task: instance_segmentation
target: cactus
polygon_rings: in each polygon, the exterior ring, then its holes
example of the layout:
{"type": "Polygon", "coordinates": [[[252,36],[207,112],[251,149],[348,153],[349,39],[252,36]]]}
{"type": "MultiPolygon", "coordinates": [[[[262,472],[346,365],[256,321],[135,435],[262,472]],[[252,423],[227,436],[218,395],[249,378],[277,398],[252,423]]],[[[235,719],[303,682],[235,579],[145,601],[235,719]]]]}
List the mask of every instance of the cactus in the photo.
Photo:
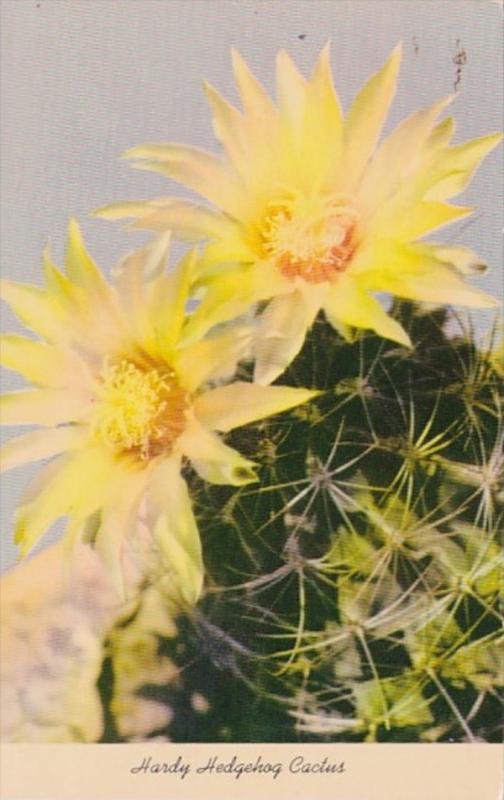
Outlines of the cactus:
{"type": "MultiPolygon", "coordinates": [[[[501,618],[502,558],[497,536],[503,515],[503,393],[491,346],[481,349],[467,325],[451,335],[446,328],[457,321],[452,312],[397,303],[391,313],[408,331],[415,346],[411,352],[368,332],[347,343],[319,316],[299,356],[282,377],[282,383],[322,389],[322,394],[305,406],[238,429],[228,436],[228,443],[261,465],[259,484],[238,487],[208,485],[187,471],[205,554],[206,592],[195,610],[177,621],[178,635],[159,639],[157,655],[178,666],[177,679],[138,688],[139,694],[170,706],[170,723],[156,733],[177,741],[500,741],[499,690],[503,683],[501,618]]],[[[239,368],[241,377],[249,376],[246,363],[239,368]]]]}

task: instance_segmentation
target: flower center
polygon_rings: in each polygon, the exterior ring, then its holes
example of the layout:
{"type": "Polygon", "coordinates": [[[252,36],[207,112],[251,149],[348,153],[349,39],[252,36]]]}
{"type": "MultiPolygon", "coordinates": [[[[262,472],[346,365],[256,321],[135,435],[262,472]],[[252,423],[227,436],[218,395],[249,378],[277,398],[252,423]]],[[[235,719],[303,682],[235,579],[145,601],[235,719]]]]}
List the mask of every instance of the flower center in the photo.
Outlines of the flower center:
{"type": "Polygon", "coordinates": [[[345,197],[331,201],[315,211],[300,208],[290,201],[271,205],[263,225],[261,236],[265,255],[273,259],[277,267],[284,276],[291,280],[300,278],[309,283],[316,284],[326,281],[331,281],[335,274],[345,270],[352,257],[356,247],[355,230],[359,215],[345,197]]]}
{"type": "Polygon", "coordinates": [[[177,382],[175,372],[165,365],[160,368],[150,365],[144,367],[125,358],[115,364],[105,364],[100,376],[101,382],[98,394],[99,402],[93,423],[94,430],[105,444],[115,451],[133,453],[143,460],[155,457],[162,452],[170,451],[174,441],[178,438],[185,428],[186,395],[177,382]]]}

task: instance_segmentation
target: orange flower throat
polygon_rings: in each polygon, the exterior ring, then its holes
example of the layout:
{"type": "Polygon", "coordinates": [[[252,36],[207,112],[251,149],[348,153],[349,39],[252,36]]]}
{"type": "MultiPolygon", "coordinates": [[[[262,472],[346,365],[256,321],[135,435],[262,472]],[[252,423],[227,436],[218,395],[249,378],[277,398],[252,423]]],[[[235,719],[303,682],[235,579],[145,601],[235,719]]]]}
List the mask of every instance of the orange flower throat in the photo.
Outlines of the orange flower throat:
{"type": "Polygon", "coordinates": [[[356,225],[359,215],[351,206],[340,201],[333,201],[317,213],[303,213],[288,202],[271,206],[263,224],[261,238],[265,255],[274,260],[276,266],[284,276],[290,280],[300,278],[309,283],[314,284],[331,281],[336,274],[345,270],[352,258],[356,247],[356,225]]]}

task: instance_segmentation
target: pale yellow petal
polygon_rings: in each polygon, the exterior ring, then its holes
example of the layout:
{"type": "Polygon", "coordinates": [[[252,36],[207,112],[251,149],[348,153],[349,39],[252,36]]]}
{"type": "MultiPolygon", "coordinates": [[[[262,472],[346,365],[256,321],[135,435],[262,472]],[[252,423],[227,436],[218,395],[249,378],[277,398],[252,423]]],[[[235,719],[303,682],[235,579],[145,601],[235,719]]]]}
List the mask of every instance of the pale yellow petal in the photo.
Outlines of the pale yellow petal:
{"type": "Polygon", "coordinates": [[[175,352],[172,359],[173,365],[185,389],[189,392],[193,392],[206,381],[227,378],[233,375],[240,360],[250,353],[252,334],[252,329],[248,327],[236,327],[223,334],[195,342],[175,352]]]}
{"type": "Polygon", "coordinates": [[[194,605],[201,593],[203,582],[203,566],[200,537],[186,484],[180,474],[180,460],[173,457],[162,462],[151,476],[148,489],[148,506],[147,510],[149,522],[168,569],[172,573],[175,585],[183,601],[190,606],[194,605]]]}
{"type": "Polygon", "coordinates": [[[165,145],[148,144],[133,148],[124,155],[129,158],[151,159],[132,164],[135,168],[156,171],[186,186],[207,199],[218,207],[232,214],[238,214],[243,205],[243,188],[233,174],[219,157],[198,148],[170,143],[165,145]]]}
{"type": "Polygon", "coordinates": [[[21,555],[25,556],[44,533],[58,518],[70,514],[79,519],[83,520],[101,506],[107,493],[109,483],[113,474],[113,462],[110,456],[102,450],[88,448],[66,455],[48,465],[28,488],[23,497],[16,515],[15,540],[20,546],[21,555]]]}
{"type": "Polygon", "coordinates": [[[211,390],[199,396],[194,402],[194,411],[199,421],[208,429],[226,432],[240,426],[289,409],[306,402],[320,394],[317,391],[279,386],[262,386],[254,383],[237,382],[211,390]]]}
{"type": "Polygon", "coordinates": [[[5,367],[18,372],[29,381],[38,385],[53,388],[69,387],[86,384],[87,371],[84,363],[74,351],[31,340],[14,334],[8,334],[0,337],[0,363],[5,367]]]}
{"type": "Polygon", "coordinates": [[[386,338],[407,346],[412,346],[409,337],[400,324],[389,316],[377,300],[369,295],[352,277],[342,276],[331,287],[324,305],[324,311],[328,319],[335,327],[339,327],[341,323],[358,328],[369,329],[386,338]]]}
{"type": "MultiPolygon", "coordinates": [[[[114,283],[117,287],[123,277],[125,277],[130,267],[130,257],[136,254],[135,263],[141,263],[142,269],[142,274],[146,280],[163,274],[167,265],[171,247],[171,231],[166,231],[155,237],[145,246],[129,253],[126,257],[121,258],[117,264],[112,268],[112,275],[114,279],[114,283]]],[[[136,271],[137,267],[133,267],[133,271],[136,271]]]]}
{"type": "Polygon", "coordinates": [[[252,267],[230,270],[210,281],[204,295],[201,303],[198,307],[189,317],[187,321],[181,343],[186,344],[200,338],[215,325],[235,318],[251,310],[257,302],[267,299],[277,294],[291,290],[292,284],[286,279],[270,263],[258,263],[252,267]]]}
{"type": "Polygon", "coordinates": [[[259,328],[254,341],[254,350],[255,362],[254,379],[258,384],[266,385],[272,382],[284,371],[301,349],[307,332],[311,326],[320,307],[318,304],[309,304],[303,292],[295,291],[288,294],[282,295],[273,299],[261,315],[259,328]]]}
{"type": "Polygon", "coordinates": [[[280,141],[279,136],[281,129],[278,112],[265,91],[256,79],[237,51],[232,49],[233,68],[244,111],[243,117],[242,134],[245,156],[249,161],[250,166],[246,174],[247,190],[246,200],[248,207],[244,207],[241,219],[250,218],[254,200],[253,195],[265,191],[269,193],[272,182],[281,175],[282,148],[284,143],[280,141]]]}
{"type": "Polygon", "coordinates": [[[246,229],[238,224],[234,225],[206,245],[201,256],[199,268],[199,276],[204,279],[207,274],[218,274],[225,265],[237,264],[249,265],[256,262],[261,253],[261,245],[253,231],[246,229]]]}
{"type": "Polygon", "coordinates": [[[344,139],[345,141],[342,159],[341,182],[341,190],[352,192],[357,185],[378,139],[395,92],[397,76],[401,59],[401,47],[397,46],[380,71],[373,76],[364,86],[357,95],[352,105],[345,123],[344,139]]]}
{"type": "Polygon", "coordinates": [[[76,220],[72,219],[69,224],[65,265],[67,274],[71,281],[87,290],[87,292],[99,298],[103,302],[109,301],[109,287],[102,273],[90,256],[84,244],[81,232],[76,220]]]}
{"type": "Polygon", "coordinates": [[[170,248],[171,236],[168,232],[154,238],[148,245],[128,253],[116,266],[113,271],[115,287],[119,296],[126,335],[135,341],[135,346],[139,346],[152,355],[157,354],[157,337],[154,318],[149,302],[149,289],[155,286],[156,290],[154,299],[156,304],[160,284],[163,285],[168,280],[164,275],[170,248]]]}
{"type": "Polygon", "coordinates": [[[415,275],[401,275],[395,276],[387,273],[380,282],[380,288],[402,298],[431,303],[441,303],[476,308],[495,308],[499,306],[499,301],[494,297],[474,287],[469,286],[450,269],[442,266],[436,266],[432,268],[426,268],[422,273],[415,275]]]}
{"type": "Polygon", "coordinates": [[[334,191],[334,180],[335,168],[341,155],[343,131],[343,120],[338,98],[332,82],[329,44],[322,50],[309,81],[303,78],[288,55],[282,50],[277,57],[277,89],[280,111],[281,144],[274,165],[278,173],[278,180],[285,185],[292,184],[306,191],[312,191],[323,186],[330,191],[334,191]]]}
{"type": "Polygon", "coordinates": [[[475,274],[480,274],[486,271],[487,266],[477,254],[469,248],[463,246],[440,244],[431,244],[426,245],[427,251],[435,258],[453,267],[460,273],[468,275],[475,274]]]}
{"type": "Polygon", "coordinates": [[[5,472],[11,469],[39,460],[50,458],[62,452],[75,448],[84,443],[86,436],[86,431],[82,427],[74,425],[50,429],[33,431],[11,439],[4,444],[0,451],[0,472],[5,472]]]}
{"type": "Polygon", "coordinates": [[[186,316],[186,306],[194,276],[197,254],[195,250],[191,250],[181,260],[173,273],[160,277],[150,288],[151,298],[149,304],[149,313],[155,328],[159,350],[162,354],[169,355],[179,339],[186,316]]]}
{"type": "Polygon", "coordinates": [[[380,208],[385,201],[397,188],[401,181],[406,179],[417,168],[419,159],[436,119],[452,99],[450,95],[428,107],[416,112],[398,125],[391,135],[382,143],[365,172],[359,190],[359,207],[364,209],[366,213],[380,208]]]}
{"type": "Polygon", "coordinates": [[[44,253],[44,272],[48,289],[48,293],[61,313],[65,328],[59,344],[68,340],[80,351],[92,351],[95,356],[101,356],[105,349],[113,349],[121,337],[121,329],[124,325],[118,306],[116,294],[99,269],[94,263],[86,251],[77,223],[71,221],[69,228],[66,262],[67,275],[62,274],[52,262],[47,247],[44,253]]]}
{"type": "Polygon", "coordinates": [[[445,200],[461,192],[470,181],[474,172],[488,153],[498,145],[502,139],[502,134],[492,134],[449,148],[440,154],[439,159],[431,170],[427,172],[426,178],[430,186],[425,195],[425,200],[445,200]]]}
{"type": "Polygon", "coordinates": [[[61,309],[48,292],[35,286],[13,282],[4,278],[0,283],[1,295],[4,300],[25,325],[39,335],[49,341],[62,343],[68,339],[68,333],[66,325],[66,319],[61,309]]]}
{"type": "Polygon", "coordinates": [[[195,240],[212,238],[216,236],[226,236],[236,226],[231,219],[196,204],[183,200],[172,199],[163,203],[158,202],[150,204],[131,227],[137,229],[144,229],[159,232],[170,230],[178,238],[185,240],[195,240]]]}
{"type": "Polygon", "coordinates": [[[206,481],[217,484],[245,485],[258,480],[254,470],[256,465],[232,448],[224,444],[215,433],[211,432],[193,418],[179,441],[181,452],[190,459],[193,467],[200,476],[206,481]]]}
{"type": "Polygon", "coordinates": [[[343,117],[338,97],[333,84],[330,60],[330,47],[326,44],[321,53],[309,82],[306,94],[305,119],[304,124],[305,146],[302,154],[307,158],[317,176],[317,181],[327,177],[328,172],[332,175],[334,171],[334,167],[340,159],[343,141],[343,117]]]}
{"type": "Polygon", "coordinates": [[[78,421],[91,411],[92,396],[83,392],[74,392],[63,389],[38,389],[32,390],[9,392],[0,396],[0,418],[3,425],[31,425],[54,426],[62,423],[78,421]]]}
{"type": "Polygon", "coordinates": [[[81,352],[93,354],[94,360],[102,357],[105,350],[112,350],[123,343],[125,322],[121,317],[113,287],[107,286],[102,293],[98,286],[93,290],[77,285],[46,260],[44,264],[45,276],[49,294],[54,299],[55,305],[63,312],[64,328],[58,344],[64,343],[68,340],[69,345],[81,352]]]}
{"type": "Polygon", "coordinates": [[[242,177],[248,175],[249,171],[246,155],[246,145],[244,140],[243,117],[237,109],[225,100],[213,86],[205,82],[204,86],[205,92],[213,113],[213,128],[216,136],[223,146],[229,159],[237,171],[242,177]]]}
{"type": "Polygon", "coordinates": [[[151,201],[147,200],[140,200],[136,201],[126,201],[109,204],[97,208],[90,212],[91,216],[109,220],[117,220],[130,217],[134,218],[143,216],[150,208],[151,201]]]}
{"type": "MultiPolygon", "coordinates": [[[[442,204],[443,200],[461,191],[467,184],[480,161],[499,140],[499,136],[493,135],[452,148],[445,147],[453,131],[453,120],[447,119],[434,129],[412,163],[416,167],[381,204],[377,204],[372,191],[368,192],[369,200],[377,210],[368,230],[383,235],[395,228],[397,224],[408,226],[408,219],[412,219],[413,234],[418,226],[421,236],[425,231],[426,215],[433,215],[433,228],[451,221],[452,207],[442,204]]],[[[401,235],[402,240],[406,240],[406,236],[401,235]]],[[[458,212],[453,212],[456,218],[458,212]]]]}
{"type": "Polygon", "coordinates": [[[397,246],[393,242],[377,248],[374,257],[373,268],[360,277],[370,289],[381,291],[386,291],[403,298],[432,303],[444,303],[479,308],[493,308],[499,306],[499,300],[478,289],[467,284],[457,275],[456,270],[437,258],[428,245],[397,246]]]}
{"type": "Polygon", "coordinates": [[[124,543],[133,531],[138,522],[139,505],[146,487],[147,477],[147,470],[127,474],[124,470],[120,472],[110,488],[101,512],[98,530],[94,543],[94,547],[106,569],[112,584],[120,597],[125,599],[126,593],[124,577],[123,552],[124,543]]]}
{"type": "Polygon", "coordinates": [[[257,80],[237,50],[233,48],[231,51],[234,74],[243,105],[245,113],[259,123],[272,119],[276,116],[276,112],[272,103],[266,92],[257,80]]]}
{"type": "Polygon", "coordinates": [[[465,218],[473,212],[473,207],[457,207],[445,203],[420,201],[405,209],[400,218],[385,209],[383,216],[378,213],[373,221],[371,228],[379,237],[390,233],[392,223],[394,236],[397,240],[406,242],[415,240],[443,226],[465,218]]]}
{"type": "Polygon", "coordinates": [[[448,145],[454,134],[455,130],[455,121],[453,117],[447,117],[442,120],[434,127],[425,144],[423,150],[426,151],[431,152],[448,145]]]}
{"type": "Polygon", "coordinates": [[[84,288],[71,281],[67,276],[63,274],[53,262],[50,255],[49,249],[47,246],[43,252],[43,270],[48,293],[55,302],[55,303],[64,313],[70,328],[76,315],[81,316],[83,309],[89,305],[87,294],[84,288]]]}
{"type": "Polygon", "coordinates": [[[277,98],[281,115],[288,123],[291,129],[300,134],[304,118],[307,83],[286,51],[281,49],[276,58],[277,92],[277,98]]]}

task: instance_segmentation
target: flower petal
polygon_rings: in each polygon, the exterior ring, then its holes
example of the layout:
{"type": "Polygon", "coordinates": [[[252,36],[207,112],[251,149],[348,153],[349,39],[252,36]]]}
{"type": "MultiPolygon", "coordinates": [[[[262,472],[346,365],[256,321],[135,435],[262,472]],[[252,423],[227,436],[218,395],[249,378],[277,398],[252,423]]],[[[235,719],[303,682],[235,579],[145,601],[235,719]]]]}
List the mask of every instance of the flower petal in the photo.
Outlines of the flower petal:
{"type": "Polygon", "coordinates": [[[396,81],[401,59],[401,47],[399,44],[384,65],[364,86],[354,100],[345,123],[345,129],[344,134],[345,142],[342,160],[341,183],[341,191],[351,192],[357,186],[363,171],[379,136],[395,92],[396,81]]]}
{"type": "Polygon", "coordinates": [[[109,488],[108,496],[105,501],[101,512],[99,525],[94,544],[94,548],[106,569],[112,583],[120,598],[126,599],[126,592],[123,565],[123,554],[124,544],[133,531],[134,526],[138,524],[138,516],[139,504],[146,487],[147,470],[127,474],[123,471],[109,488]]]}
{"type": "Polygon", "coordinates": [[[400,324],[388,315],[377,300],[371,296],[350,277],[342,276],[331,288],[324,306],[324,311],[330,323],[339,328],[341,323],[359,328],[370,329],[382,336],[407,346],[412,346],[409,337],[400,324]]]}
{"type": "Polygon", "coordinates": [[[400,218],[385,204],[383,208],[383,214],[379,211],[372,223],[372,230],[379,236],[386,235],[391,229],[391,224],[394,224],[394,238],[400,241],[408,242],[419,238],[443,226],[464,218],[471,214],[473,210],[471,207],[457,207],[445,203],[420,201],[415,203],[410,207],[404,207],[400,218]]]}
{"type": "Polygon", "coordinates": [[[447,117],[442,120],[434,127],[423,148],[424,152],[432,152],[448,145],[454,134],[455,130],[455,120],[451,117],[447,117]]]}
{"type": "Polygon", "coordinates": [[[186,306],[194,274],[197,257],[197,252],[193,249],[183,257],[173,273],[161,276],[157,281],[153,282],[150,288],[149,317],[155,328],[159,352],[167,358],[171,357],[171,352],[179,340],[184,322],[186,318],[186,306]]]}
{"type": "Polygon", "coordinates": [[[367,213],[382,206],[385,201],[396,189],[402,180],[406,179],[415,169],[420,155],[432,129],[435,120],[452,99],[451,96],[438,101],[427,108],[421,109],[400,123],[390,136],[386,138],[364,173],[362,182],[359,188],[359,207],[365,208],[367,213]]]}
{"type": "Polygon", "coordinates": [[[432,303],[440,303],[458,305],[475,308],[495,308],[499,306],[499,301],[494,297],[474,287],[469,286],[447,267],[437,266],[431,269],[426,267],[423,273],[397,276],[387,275],[380,281],[382,290],[391,292],[397,296],[408,299],[432,303]]]}
{"type": "Polygon", "coordinates": [[[209,282],[208,287],[200,305],[188,319],[181,343],[187,344],[201,337],[215,325],[235,318],[247,312],[258,302],[280,293],[291,290],[291,284],[276,270],[268,263],[259,263],[252,267],[231,270],[209,282]]]}
{"type": "Polygon", "coordinates": [[[0,283],[1,295],[21,321],[29,328],[48,341],[61,343],[68,340],[68,332],[64,315],[58,305],[47,291],[31,285],[18,283],[4,279],[0,283]]]}
{"type": "Polygon", "coordinates": [[[185,389],[189,392],[193,392],[206,381],[232,377],[236,369],[237,363],[249,353],[252,339],[252,329],[248,327],[236,327],[221,335],[195,342],[175,352],[172,359],[173,365],[185,389]]]}
{"type": "Polygon", "coordinates": [[[499,300],[476,288],[468,285],[456,274],[455,270],[435,257],[435,252],[427,245],[414,245],[408,246],[389,243],[376,250],[374,268],[361,277],[370,289],[390,292],[398,297],[432,303],[446,303],[478,308],[493,308],[499,306],[499,300]]]}
{"type": "Polygon", "coordinates": [[[293,61],[285,50],[278,51],[276,62],[277,96],[281,117],[286,120],[291,130],[299,134],[303,123],[307,88],[308,84],[306,80],[300,73],[293,61]]]}
{"type": "Polygon", "coordinates": [[[32,383],[42,386],[54,388],[68,387],[85,384],[88,374],[84,363],[75,352],[28,339],[14,334],[6,334],[0,338],[0,363],[5,367],[16,371],[32,383]]]}
{"type": "Polygon", "coordinates": [[[227,432],[235,428],[257,420],[289,409],[306,402],[321,393],[317,391],[280,386],[263,386],[253,383],[235,382],[229,385],[211,390],[199,396],[194,403],[194,410],[197,417],[204,426],[214,430],[227,432]]]}
{"type": "Polygon", "coordinates": [[[66,426],[49,430],[42,430],[32,431],[7,441],[0,450],[0,472],[5,472],[11,469],[36,461],[53,457],[64,451],[75,448],[84,442],[87,433],[80,426],[66,426]]]}
{"type": "Polygon", "coordinates": [[[234,215],[238,215],[243,201],[243,189],[233,174],[219,157],[195,147],[186,146],[173,143],[166,144],[148,144],[133,148],[123,155],[128,158],[154,159],[134,163],[135,168],[158,172],[186,186],[207,199],[218,207],[234,215]]]}
{"type": "Polygon", "coordinates": [[[216,136],[223,146],[231,162],[239,174],[243,177],[248,176],[250,167],[247,163],[246,146],[244,138],[243,117],[237,109],[225,100],[213,86],[205,82],[204,86],[205,92],[213,113],[213,128],[216,136]]]}
{"type": "Polygon", "coordinates": [[[217,236],[224,236],[234,229],[234,223],[228,218],[202,206],[183,200],[172,199],[168,201],[152,203],[145,207],[143,212],[131,227],[137,229],[145,229],[160,232],[169,230],[180,239],[187,240],[193,240],[213,238],[217,236]]]}
{"type": "Polygon", "coordinates": [[[253,462],[243,457],[240,453],[224,444],[217,435],[204,427],[194,418],[178,442],[184,455],[188,457],[197,473],[206,481],[217,484],[226,484],[238,486],[257,481],[257,477],[254,470],[256,466],[253,462]]]}
{"type": "Polygon", "coordinates": [[[330,48],[327,44],[323,49],[316,64],[307,88],[304,125],[305,144],[302,155],[307,161],[304,167],[304,171],[309,179],[308,169],[312,171],[311,185],[321,180],[327,180],[329,174],[334,174],[334,167],[340,159],[343,142],[343,118],[339,101],[333,84],[330,60],[330,48]]]}
{"type": "Polygon", "coordinates": [[[63,389],[36,389],[38,390],[20,391],[5,393],[0,396],[0,414],[3,425],[35,425],[54,426],[62,423],[79,421],[91,410],[91,397],[82,392],[74,392],[63,389]]]}
{"type": "Polygon", "coordinates": [[[254,379],[259,384],[266,385],[272,382],[284,371],[301,349],[307,332],[311,326],[320,307],[317,303],[311,304],[307,301],[305,294],[300,291],[295,291],[275,298],[270,302],[260,318],[260,325],[254,343],[255,368],[254,379]]]}
{"type": "Polygon", "coordinates": [[[108,453],[97,448],[85,448],[74,454],[64,455],[44,468],[35,481],[29,486],[22,499],[16,515],[15,542],[20,545],[21,556],[25,556],[44,533],[58,518],[71,513],[75,520],[84,522],[86,518],[101,506],[106,496],[114,464],[108,453]]]}
{"type": "Polygon", "coordinates": [[[430,244],[425,246],[433,257],[455,268],[457,271],[467,275],[476,274],[480,274],[486,271],[487,266],[474,251],[469,248],[462,246],[439,244],[430,244]]]}
{"type": "Polygon", "coordinates": [[[116,288],[121,306],[125,338],[132,339],[147,353],[157,355],[157,338],[155,324],[149,301],[149,293],[154,299],[154,304],[158,303],[159,287],[174,281],[174,278],[166,278],[164,272],[171,244],[171,237],[169,232],[158,236],[146,246],[128,253],[116,266],[113,271],[116,288]]]}
{"type": "Polygon", "coordinates": [[[184,601],[191,606],[197,601],[201,593],[203,581],[203,566],[200,537],[186,484],[180,474],[180,460],[174,457],[160,463],[151,476],[147,493],[148,503],[148,518],[157,542],[174,578],[175,586],[184,601]]]}
{"type": "Polygon", "coordinates": [[[75,219],[72,219],[69,224],[65,264],[67,274],[71,281],[87,290],[89,294],[101,299],[102,302],[110,303],[110,289],[102,273],[90,256],[84,244],[79,226],[75,219]]]}
{"type": "Polygon", "coordinates": [[[449,148],[441,152],[437,161],[431,169],[426,172],[430,187],[425,195],[425,200],[445,200],[459,193],[467,186],[474,172],[485,157],[502,139],[502,135],[498,133],[489,135],[449,148]]]}
{"type": "MultiPolygon", "coordinates": [[[[105,205],[92,210],[89,215],[96,217],[109,220],[116,220],[130,217],[134,218],[143,216],[150,207],[153,201],[149,200],[140,200],[136,201],[124,201],[105,205]]],[[[167,198],[165,201],[170,202],[172,198],[167,198]]]]}
{"type": "Polygon", "coordinates": [[[207,277],[212,277],[219,274],[229,265],[238,263],[247,267],[256,262],[260,251],[253,239],[251,232],[237,225],[232,225],[225,234],[209,242],[203,250],[199,264],[199,276],[202,281],[206,281],[207,277]]]}
{"type": "Polygon", "coordinates": [[[276,115],[276,111],[270,99],[265,91],[253,74],[237,50],[232,48],[231,52],[233,68],[237,86],[241,97],[245,113],[248,116],[259,122],[273,119],[276,115]]]}

